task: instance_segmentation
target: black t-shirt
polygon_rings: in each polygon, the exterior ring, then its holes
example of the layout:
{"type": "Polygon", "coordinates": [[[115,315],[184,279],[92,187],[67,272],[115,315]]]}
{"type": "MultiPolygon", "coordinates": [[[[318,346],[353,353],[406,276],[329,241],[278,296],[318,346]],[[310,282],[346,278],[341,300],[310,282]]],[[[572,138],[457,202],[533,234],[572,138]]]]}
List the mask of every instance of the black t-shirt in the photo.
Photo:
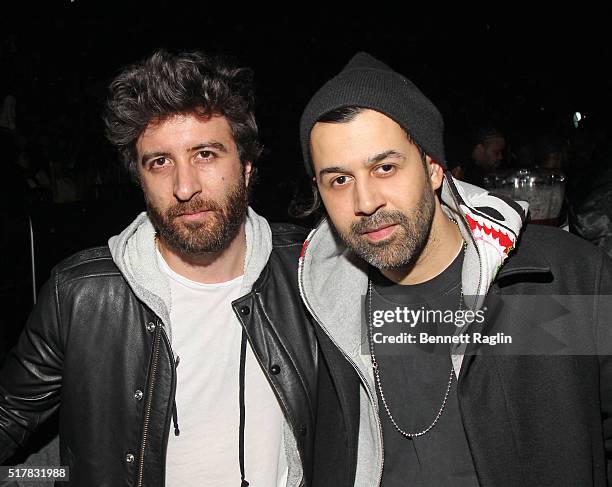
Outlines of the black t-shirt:
{"type": "MultiPolygon", "coordinates": [[[[377,388],[377,393],[383,430],[385,458],[382,483],[383,487],[408,486],[437,486],[474,487],[479,485],[459,412],[456,388],[457,383],[454,371],[447,402],[436,425],[424,435],[410,439],[403,435],[392,425],[377,388]]],[[[391,414],[400,428],[409,433],[421,432],[432,424],[441,406],[448,386],[452,368],[449,344],[437,345],[420,344],[418,338],[415,345],[395,345],[391,347],[375,343],[374,348],[379,368],[383,392],[391,414]]],[[[398,307],[416,310],[458,310],[461,293],[461,270],[464,256],[462,251],[450,266],[432,280],[416,285],[403,286],[393,283],[376,270],[371,270],[372,288],[372,312],[378,311],[379,319],[385,311],[395,311],[398,307]]],[[[387,335],[397,335],[401,332],[410,333],[417,337],[422,333],[430,335],[452,335],[454,324],[425,322],[422,318],[415,327],[405,322],[381,325],[371,330],[387,335]]],[[[407,318],[406,313],[395,316],[407,318]]]]}

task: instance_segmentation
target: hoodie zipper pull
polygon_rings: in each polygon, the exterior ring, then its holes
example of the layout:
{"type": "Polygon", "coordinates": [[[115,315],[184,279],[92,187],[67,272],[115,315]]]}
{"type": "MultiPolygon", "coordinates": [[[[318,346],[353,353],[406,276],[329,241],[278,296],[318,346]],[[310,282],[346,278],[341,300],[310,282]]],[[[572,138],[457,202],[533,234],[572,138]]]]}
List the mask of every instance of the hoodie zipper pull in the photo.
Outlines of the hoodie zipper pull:
{"type": "MultiPolygon", "coordinates": [[[[176,399],[174,399],[173,402],[172,416],[174,428],[174,435],[179,437],[180,433],[178,422],[178,415],[176,403],[176,399]]],[[[177,355],[175,359],[175,368],[178,368],[179,363],[181,358],[177,355]]]]}

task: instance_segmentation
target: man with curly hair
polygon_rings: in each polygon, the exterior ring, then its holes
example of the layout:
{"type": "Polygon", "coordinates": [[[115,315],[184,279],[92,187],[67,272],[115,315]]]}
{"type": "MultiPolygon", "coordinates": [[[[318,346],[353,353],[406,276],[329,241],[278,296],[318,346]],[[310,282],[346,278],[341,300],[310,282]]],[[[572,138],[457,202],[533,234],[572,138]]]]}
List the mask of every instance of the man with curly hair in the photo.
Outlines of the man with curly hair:
{"type": "MultiPolygon", "coordinates": [[[[59,407],[61,464],[69,466],[72,485],[178,485],[311,486],[315,420],[322,420],[318,392],[329,374],[320,358],[315,335],[297,291],[297,259],[305,234],[291,225],[271,225],[248,206],[249,192],[260,147],[255,119],[251,70],[231,66],[200,53],[173,54],[160,50],[146,60],[125,69],[111,84],[105,120],[109,141],[117,147],[132,178],[142,188],[147,210],[104,247],[79,252],[54,268],[16,348],[10,354],[0,376],[0,460],[4,460],[26,440],[31,431],[59,407]]],[[[327,439],[331,446],[342,439],[334,438],[334,421],[328,420],[327,439]]]]}

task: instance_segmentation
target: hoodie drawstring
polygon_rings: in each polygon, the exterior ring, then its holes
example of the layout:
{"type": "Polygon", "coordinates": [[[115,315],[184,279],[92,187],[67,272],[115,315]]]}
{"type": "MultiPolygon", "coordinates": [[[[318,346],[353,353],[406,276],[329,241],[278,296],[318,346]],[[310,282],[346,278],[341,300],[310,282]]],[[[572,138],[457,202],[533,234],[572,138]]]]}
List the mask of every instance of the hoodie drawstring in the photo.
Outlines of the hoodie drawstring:
{"type": "MultiPolygon", "coordinates": [[[[174,435],[179,437],[180,433],[178,422],[178,415],[176,403],[176,398],[175,399],[174,397],[173,403],[172,416],[174,428],[174,435]]],[[[177,355],[175,359],[175,370],[177,369],[180,361],[180,357],[177,355]]],[[[177,382],[178,384],[178,379],[177,382]]]]}
{"type": "MultiPolygon", "coordinates": [[[[240,359],[239,368],[239,404],[240,412],[239,435],[239,460],[241,476],[241,487],[248,487],[249,483],[245,478],[244,455],[244,442],[245,420],[245,377],[246,355],[246,347],[247,341],[245,332],[243,328],[241,339],[240,359]]],[[[180,432],[178,422],[178,415],[176,403],[176,399],[173,400],[172,416],[175,436],[179,436],[180,432]]],[[[177,354],[175,361],[175,368],[177,369],[181,358],[177,354]]]]}
{"type": "Polygon", "coordinates": [[[246,346],[247,342],[245,330],[243,328],[242,332],[239,371],[239,399],[240,413],[239,436],[239,459],[241,478],[241,487],[248,487],[249,483],[245,478],[244,455],[244,441],[245,419],[245,374],[246,352],[246,346]]]}
{"type": "Polygon", "coordinates": [[[173,409],[172,413],[174,429],[174,435],[179,437],[180,433],[178,422],[178,419],[176,402],[174,399],[173,404],[173,409]]]}

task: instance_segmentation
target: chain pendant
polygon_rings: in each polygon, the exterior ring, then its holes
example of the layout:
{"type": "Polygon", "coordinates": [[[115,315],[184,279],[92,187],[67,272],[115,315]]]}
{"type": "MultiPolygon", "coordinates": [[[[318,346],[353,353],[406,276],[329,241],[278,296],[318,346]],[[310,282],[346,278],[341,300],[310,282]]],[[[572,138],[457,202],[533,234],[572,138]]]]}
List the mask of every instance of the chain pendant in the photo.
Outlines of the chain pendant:
{"type": "MultiPolygon", "coordinates": [[[[432,422],[427,428],[415,433],[407,432],[398,425],[393,416],[388,405],[382,387],[379,366],[375,356],[371,315],[372,313],[372,281],[368,278],[368,326],[367,330],[371,359],[377,388],[386,413],[396,430],[405,437],[409,439],[427,434],[438,422],[446,406],[455,373],[452,365],[446,390],[440,407],[432,422]]],[[[463,307],[463,288],[461,288],[459,307],[460,311],[463,307]]],[[[464,241],[463,247],[465,252],[466,245],[464,241]]]]}

